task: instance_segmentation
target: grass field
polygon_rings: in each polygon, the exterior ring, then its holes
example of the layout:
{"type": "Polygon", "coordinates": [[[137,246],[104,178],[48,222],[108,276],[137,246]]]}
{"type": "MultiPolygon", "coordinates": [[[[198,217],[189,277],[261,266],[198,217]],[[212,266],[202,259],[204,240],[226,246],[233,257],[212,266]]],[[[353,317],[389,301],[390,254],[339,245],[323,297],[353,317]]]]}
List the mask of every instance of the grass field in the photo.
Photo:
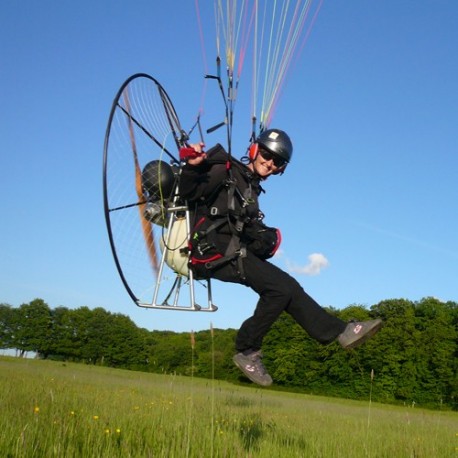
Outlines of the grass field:
{"type": "Polygon", "coordinates": [[[0,457],[7,457],[282,457],[349,457],[413,457],[436,458],[458,457],[458,413],[429,411],[410,407],[398,407],[280,392],[191,377],[149,374],[76,364],[0,357],[0,457]]]}

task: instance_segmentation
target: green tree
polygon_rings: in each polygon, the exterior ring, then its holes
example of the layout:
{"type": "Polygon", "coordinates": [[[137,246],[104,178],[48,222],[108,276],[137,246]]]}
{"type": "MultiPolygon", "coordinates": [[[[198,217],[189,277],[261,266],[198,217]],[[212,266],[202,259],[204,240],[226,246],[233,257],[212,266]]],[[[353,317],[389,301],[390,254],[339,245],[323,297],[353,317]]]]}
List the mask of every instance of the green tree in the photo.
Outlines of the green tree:
{"type": "Polygon", "coordinates": [[[27,304],[22,304],[19,308],[18,312],[16,316],[17,320],[16,324],[15,347],[20,350],[21,357],[28,351],[36,352],[39,356],[46,357],[50,352],[52,321],[50,307],[41,299],[36,299],[27,304]]]}
{"type": "Polygon", "coordinates": [[[277,383],[287,386],[302,386],[304,382],[314,377],[313,370],[310,364],[310,352],[314,350],[314,345],[303,329],[287,313],[283,313],[272,327],[264,340],[265,356],[265,363],[270,372],[277,383]]]}
{"type": "Polygon", "coordinates": [[[14,342],[15,330],[15,318],[17,311],[8,304],[2,303],[0,306],[0,349],[6,349],[15,348],[14,342]]]}
{"type": "Polygon", "coordinates": [[[192,353],[190,337],[189,333],[182,333],[178,334],[170,331],[153,331],[154,338],[153,343],[150,349],[151,354],[149,355],[150,367],[154,368],[154,372],[165,373],[169,373],[174,372],[180,374],[184,374],[189,373],[192,359],[192,353]]]}
{"type": "Polygon", "coordinates": [[[147,354],[143,336],[140,330],[130,318],[121,314],[115,314],[105,317],[110,333],[106,336],[105,345],[105,364],[115,367],[132,368],[138,369],[143,368],[147,365],[147,354]]]}
{"type": "Polygon", "coordinates": [[[105,359],[109,354],[109,344],[111,340],[110,313],[100,307],[88,311],[84,310],[85,320],[85,329],[83,330],[84,340],[85,343],[82,349],[82,355],[85,361],[94,365],[99,364],[103,365],[105,363],[105,359]]]}
{"type": "Polygon", "coordinates": [[[422,403],[432,402],[434,403],[451,402],[453,394],[456,390],[456,361],[458,332],[454,319],[453,309],[458,305],[451,303],[444,303],[432,297],[422,299],[416,306],[417,326],[421,333],[417,347],[418,355],[416,363],[421,376],[418,397],[422,403]]]}
{"type": "Polygon", "coordinates": [[[377,382],[374,389],[374,397],[387,401],[398,399],[411,402],[416,401],[415,396],[418,390],[417,357],[417,347],[420,337],[420,332],[416,329],[415,304],[411,301],[403,299],[385,300],[372,307],[372,311],[383,318],[384,326],[378,338],[378,344],[373,350],[377,357],[378,363],[375,368],[377,375],[377,382]]]}
{"type": "Polygon", "coordinates": [[[51,331],[50,354],[47,356],[56,359],[61,359],[66,360],[71,359],[75,359],[75,353],[74,330],[72,318],[72,311],[71,311],[65,307],[60,306],[51,311],[51,316],[52,320],[51,331]]]}
{"type": "Polygon", "coordinates": [[[195,333],[195,374],[201,377],[214,378],[224,380],[237,379],[239,372],[232,362],[232,358],[234,354],[234,344],[236,331],[232,329],[225,330],[219,329],[212,329],[195,333]]]}

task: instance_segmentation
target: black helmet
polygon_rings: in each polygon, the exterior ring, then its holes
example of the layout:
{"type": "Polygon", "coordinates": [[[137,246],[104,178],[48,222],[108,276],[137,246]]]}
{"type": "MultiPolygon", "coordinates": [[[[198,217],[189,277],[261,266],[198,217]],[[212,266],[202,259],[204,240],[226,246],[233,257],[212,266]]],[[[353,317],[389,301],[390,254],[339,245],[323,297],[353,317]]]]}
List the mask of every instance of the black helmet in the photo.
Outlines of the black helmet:
{"type": "Polygon", "coordinates": [[[263,148],[280,157],[289,163],[292,157],[293,150],[293,146],[291,141],[288,135],[284,131],[277,129],[269,129],[262,132],[258,137],[255,142],[256,143],[263,148]]]}

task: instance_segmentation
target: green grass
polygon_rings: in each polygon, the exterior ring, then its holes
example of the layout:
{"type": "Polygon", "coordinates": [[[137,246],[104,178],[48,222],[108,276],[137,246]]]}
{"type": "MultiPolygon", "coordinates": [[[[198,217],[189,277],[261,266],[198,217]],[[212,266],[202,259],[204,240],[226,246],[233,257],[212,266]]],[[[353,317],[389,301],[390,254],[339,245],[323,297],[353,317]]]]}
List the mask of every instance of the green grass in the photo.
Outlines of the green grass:
{"type": "Polygon", "coordinates": [[[280,392],[196,378],[151,374],[75,364],[0,357],[0,457],[7,457],[268,457],[349,457],[416,457],[433,458],[458,457],[458,413],[428,411],[410,407],[398,407],[280,392]]]}

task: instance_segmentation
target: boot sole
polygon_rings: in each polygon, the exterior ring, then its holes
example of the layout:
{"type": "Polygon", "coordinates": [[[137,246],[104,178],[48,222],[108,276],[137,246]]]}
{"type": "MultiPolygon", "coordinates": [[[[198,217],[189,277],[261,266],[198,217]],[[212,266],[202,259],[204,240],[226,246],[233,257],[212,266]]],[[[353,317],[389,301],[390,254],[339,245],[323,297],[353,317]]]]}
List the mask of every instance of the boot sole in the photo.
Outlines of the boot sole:
{"type": "Polygon", "coordinates": [[[378,332],[381,328],[383,324],[383,322],[381,319],[379,323],[378,323],[370,330],[359,339],[344,347],[342,348],[348,349],[352,349],[357,347],[363,344],[364,343],[378,332]]]}
{"type": "Polygon", "coordinates": [[[233,361],[234,363],[248,379],[254,383],[259,385],[262,386],[270,386],[272,383],[272,381],[268,381],[264,382],[254,378],[252,373],[248,371],[245,370],[244,366],[239,363],[234,356],[233,361]]]}

